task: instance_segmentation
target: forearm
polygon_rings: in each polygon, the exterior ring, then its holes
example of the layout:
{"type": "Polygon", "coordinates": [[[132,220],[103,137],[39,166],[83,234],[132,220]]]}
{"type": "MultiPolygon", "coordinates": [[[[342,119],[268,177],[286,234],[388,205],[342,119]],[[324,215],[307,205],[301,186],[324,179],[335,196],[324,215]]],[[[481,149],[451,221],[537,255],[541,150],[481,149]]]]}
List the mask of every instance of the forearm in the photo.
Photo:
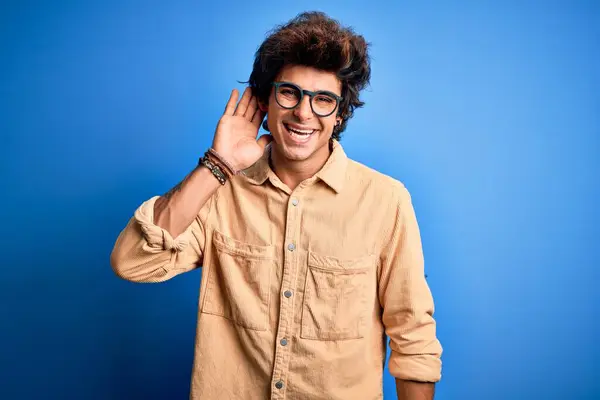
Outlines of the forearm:
{"type": "Polygon", "coordinates": [[[434,396],[435,384],[433,383],[426,383],[413,381],[409,381],[400,379],[396,379],[396,385],[398,400],[433,400],[434,396]]]}
{"type": "Polygon", "coordinates": [[[199,166],[186,176],[183,181],[178,184],[156,201],[154,207],[154,223],[158,226],[164,229],[175,238],[186,230],[194,220],[204,205],[217,190],[221,185],[209,169],[204,167],[199,166]]]}
{"type": "Polygon", "coordinates": [[[204,206],[221,184],[206,167],[197,167],[181,182],[163,196],[153,198],[154,203],[146,202],[136,210],[135,214],[118,238],[111,254],[111,265],[116,274],[124,279],[136,282],[161,282],[197,267],[201,261],[203,250],[203,221],[197,219],[204,206]],[[190,234],[182,235],[189,227],[190,234]]]}

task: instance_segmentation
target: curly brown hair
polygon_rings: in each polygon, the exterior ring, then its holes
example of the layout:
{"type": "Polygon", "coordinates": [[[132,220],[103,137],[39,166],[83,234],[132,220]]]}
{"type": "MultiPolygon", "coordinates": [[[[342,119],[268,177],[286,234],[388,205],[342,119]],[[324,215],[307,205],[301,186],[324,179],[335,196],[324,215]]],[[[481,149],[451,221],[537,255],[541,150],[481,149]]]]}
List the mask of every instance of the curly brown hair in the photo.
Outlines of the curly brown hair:
{"type": "MultiPolygon", "coordinates": [[[[272,84],[277,75],[285,65],[303,65],[330,72],[334,72],[342,84],[342,100],[337,113],[342,119],[340,125],[335,127],[331,138],[339,141],[348,121],[353,115],[355,109],[363,106],[364,102],[359,100],[359,92],[369,84],[371,71],[368,50],[369,45],[361,35],[357,35],[350,27],[342,27],[339,22],[329,17],[324,12],[303,12],[288,22],[275,28],[256,51],[253,69],[248,82],[254,95],[262,102],[267,103],[270,95],[272,84]]],[[[266,119],[262,126],[268,130],[266,119]]]]}

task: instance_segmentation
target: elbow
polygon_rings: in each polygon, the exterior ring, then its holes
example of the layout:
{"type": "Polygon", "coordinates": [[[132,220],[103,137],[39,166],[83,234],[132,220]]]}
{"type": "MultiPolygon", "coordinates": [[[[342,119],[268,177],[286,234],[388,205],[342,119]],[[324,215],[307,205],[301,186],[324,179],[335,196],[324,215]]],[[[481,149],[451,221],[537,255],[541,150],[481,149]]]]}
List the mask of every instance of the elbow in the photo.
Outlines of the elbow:
{"type": "Polygon", "coordinates": [[[167,273],[165,268],[169,265],[172,256],[171,251],[165,251],[161,243],[149,244],[141,229],[140,225],[132,218],[126,228],[121,232],[116,241],[110,255],[110,263],[112,270],[116,276],[124,280],[138,283],[162,281],[167,273]]]}
{"type": "Polygon", "coordinates": [[[124,251],[118,244],[113,250],[110,256],[110,263],[112,270],[116,276],[124,280],[136,283],[151,283],[163,281],[168,273],[166,267],[169,263],[169,257],[165,260],[160,257],[152,257],[146,260],[140,260],[140,257],[135,255],[136,251],[124,251]]]}
{"type": "Polygon", "coordinates": [[[116,276],[124,280],[129,281],[136,282],[134,268],[131,268],[132,264],[131,260],[127,260],[116,246],[111,253],[110,258],[110,263],[112,270],[116,276]]]}

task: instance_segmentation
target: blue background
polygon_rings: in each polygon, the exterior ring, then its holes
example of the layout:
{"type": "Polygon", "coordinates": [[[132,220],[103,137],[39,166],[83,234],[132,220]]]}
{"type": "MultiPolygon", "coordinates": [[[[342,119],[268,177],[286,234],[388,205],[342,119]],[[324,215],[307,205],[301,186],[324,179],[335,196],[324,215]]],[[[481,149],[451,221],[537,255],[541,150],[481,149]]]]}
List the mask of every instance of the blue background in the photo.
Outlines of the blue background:
{"type": "MultiPolygon", "coordinates": [[[[489,2],[485,1],[311,2],[215,2],[210,5],[189,1],[2,2],[0,13],[0,109],[2,208],[0,399],[185,399],[188,394],[200,273],[196,271],[160,285],[139,285],[119,280],[110,269],[109,255],[117,235],[140,202],[170,188],[188,173],[209,143],[230,91],[249,77],[254,53],[267,31],[304,10],[319,9],[352,26],[372,43],[372,83],[363,96],[367,104],[349,124],[342,143],[350,157],[403,181],[411,192],[422,231],[429,284],[435,297],[439,336],[445,349],[443,379],[438,385],[436,399],[591,399],[600,394],[599,344],[600,214],[597,208],[600,192],[600,6],[592,1],[489,2]]],[[[384,380],[386,400],[395,398],[394,381],[388,373],[384,380]]]]}

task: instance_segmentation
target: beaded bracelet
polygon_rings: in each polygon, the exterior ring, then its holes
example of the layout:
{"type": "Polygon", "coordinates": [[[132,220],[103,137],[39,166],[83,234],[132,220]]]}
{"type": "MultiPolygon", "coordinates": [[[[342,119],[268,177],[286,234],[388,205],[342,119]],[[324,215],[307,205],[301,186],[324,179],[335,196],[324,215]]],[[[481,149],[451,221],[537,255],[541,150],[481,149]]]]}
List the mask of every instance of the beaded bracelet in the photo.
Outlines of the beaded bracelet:
{"type": "Polygon", "coordinates": [[[221,185],[225,185],[226,181],[227,181],[227,177],[221,168],[221,167],[215,164],[210,160],[206,157],[202,157],[199,161],[199,164],[207,167],[213,174],[219,182],[221,185]]]}

